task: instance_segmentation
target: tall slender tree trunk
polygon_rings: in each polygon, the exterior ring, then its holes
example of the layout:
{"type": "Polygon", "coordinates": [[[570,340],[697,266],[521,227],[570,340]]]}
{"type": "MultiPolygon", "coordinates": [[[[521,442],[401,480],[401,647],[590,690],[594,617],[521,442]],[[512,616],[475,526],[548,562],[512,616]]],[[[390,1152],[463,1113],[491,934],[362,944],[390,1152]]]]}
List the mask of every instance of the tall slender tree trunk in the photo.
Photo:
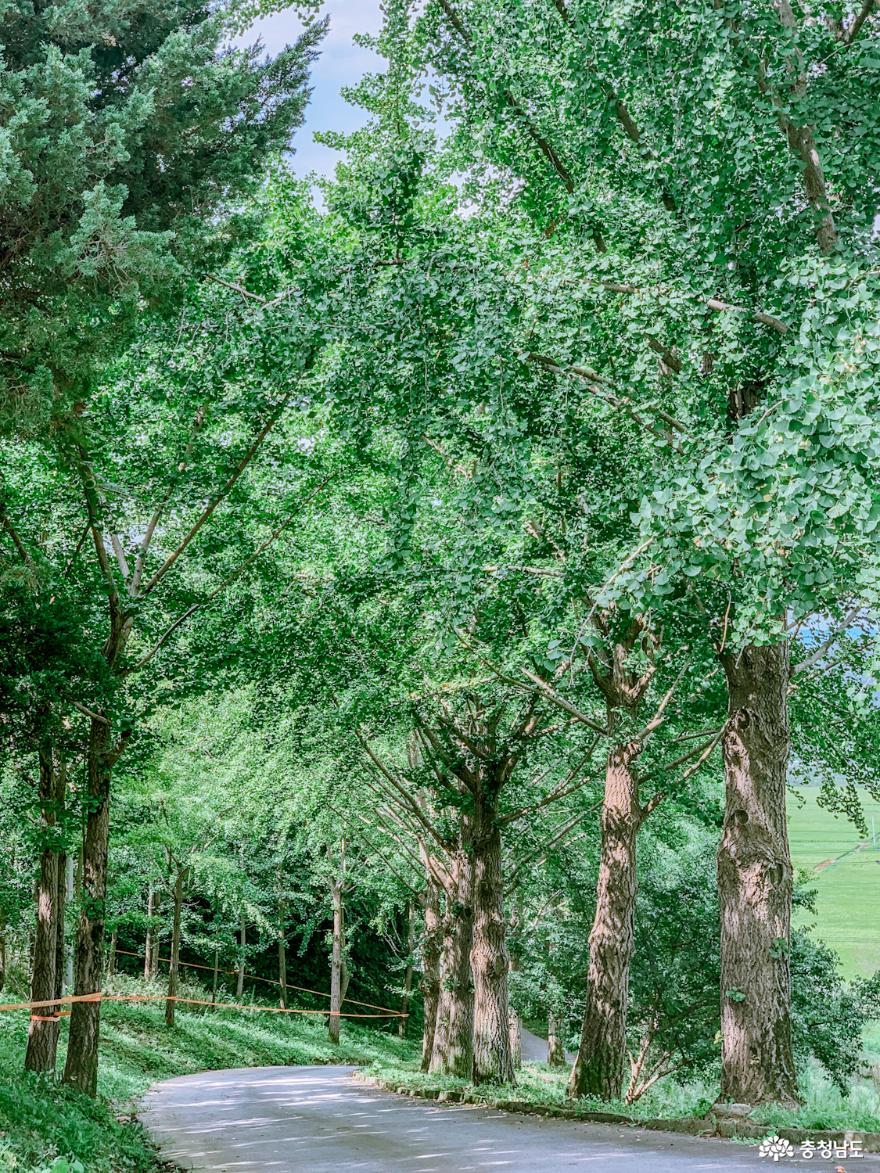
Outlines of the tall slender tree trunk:
{"type": "Polygon", "coordinates": [[[729,713],[723,739],[725,779],[725,814],[718,856],[718,885],[721,915],[721,1021],[722,1055],[721,1100],[740,1103],[797,1102],[798,1093],[791,1034],[790,958],[792,871],[786,824],[786,771],[790,744],[787,705],[790,672],[788,642],[769,646],[751,646],[722,657],[729,695],[729,713]]]}
{"type": "Polygon", "coordinates": [[[212,985],[212,994],[211,1001],[212,1007],[216,1006],[219,980],[219,946],[215,945],[214,952],[214,961],[212,985]]]}
{"type": "Polygon", "coordinates": [[[413,903],[410,899],[407,904],[407,936],[406,940],[407,958],[404,979],[404,990],[401,1008],[402,1016],[399,1021],[398,1032],[401,1039],[407,1038],[413,977],[413,957],[415,946],[415,920],[413,903]]]}
{"type": "Polygon", "coordinates": [[[424,898],[424,932],[421,950],[421,976],[420,987],[423,997],[423,1012],[424,1016],[422,1045],[421,1070],[426,1073],[430,1066],[433,1049],[438,1007],[440,996],[440,968],[443,928],[440,906],[441,892],[436,880],[429,873],[424,898]]]}
{"type": "MultiPolygon", "coordinates": [[[[43,843],[40,860],[40,872],[36,893],[37,910],[31,985],[31,1000],[44,1001],[57,996],[57,977],[59,920],[64,908],[59,908],[59,897],[63,882],[62,860],[57,837],[59,809],[64,794],[59,791],[59,779],[63,779],[62,771],[56,770],[52,746],[48,744],[39,749],[39,794],[43,843]]],[[[37,1072],[54,1072],[60,1023],[55,1008],[47,1007],[32,1015],[29,1026],[24,1069],[37,1072]]]]}
{"type": "MultiPolygon", "coordinates": [[[[109,833],[109,812],[112,763],[110,728],[105,721],[92,719],[87,754],[87,807],[83,848],[80,908],[74,960],[75,992],[78,996],[97,994],[101,990],[109,833]]],[[[64,1082],[91,1096],[96,1095],[97,1085],[100,1000],[72,1004],[64,1082]]]]}
{"type": "MultiPolygon", "coordinates": [[[[522,923],[522,908],[521,891],[519,891],[515,901],[513,915],[510,922],[510,929],[508,942],[509,962],[509,974],[519,973],[521,967],[520,944],[520,934],[522,923]]],[[[510,1046],[513,1065],[515,1070],[519,1070],[522,1066],[522,1022],[521,1017],[515,1009],[511,1006],[509,1010],[509,1024],[510,1046]]]]}
{"type": "Polygon", "coordinates": [[[287,1008],[287,981],[286,958],[285,904],[283,896],[280,894],[278,904],[278,966],[279,1000],[281,1008],[287,1008]]]}
{"type": "Polygon", "coordinates": [[[478,790],[473,841],[474,879],[474,911],[471,959],[474,986],[473,1081],[506,1084],[516,1081],[511,1047],[508,992],[509,957],[506,940],[506,923],[504,911],[501,836],[497,816],[497,787],[491,784],[484,790],[478,790]]]}
{"type": "Polygon", "coordinates": [[[642,816],[632,762],[641,747],[632,744],[617,747],[608,756],[601,824],[601,841],[596,910],[589,941],[590,954],[586,1005],[579,1048],[569,1083],[569,1096],[594,1095],[606,1100],[620,1098],[627,1055],[626,1036],[630,965],[634,942],[634,908],[636,892],[636,839],[642,816]]]}
{"type": "Polygon", "coordinates": [[[330,1041],[335,1044],[339,1044],[340,1034],[340,1015],[343,997],[344,917],[343,894],[342,884],[337,877],[330,881],[333,922],[332,934],[330,1012],[328,1023],[328,1030],[330,1041]]]}
{"type": "Polygon", "coordinates": [[[169,968],[168,991],[165,1009],[165,1024],[170,1027],[174,1025],[175,1017],[176,997],[178,993],[179,975],[179,959],[183,898],[186,875],[188,869],[179,866],[177,870],[173,898],[173,914],[171,948],[171,954],[169,968]]]}
{"type": "Polygon", "coordinates": [[[446,895],[441,958],[441,985],[431,1059],[429,1069],[431,1073],[456,1076],[471,1080],[473,1073],[473,1043],[474,989],[470,959],[473,940],[474,912],[473,869],[469,840],[457,854],[453,864],[453,887],[446,895]]]}
{"type": "Polygon", "coordinates": [[[246,948],[247,944],[246,937],[247,927],[245,910],[242,910],[240,916],[239,937],[240,941],[239,958],[239,963],[237,973],[236,996],[239,1000],[242,998],[244,990],[245,971],[246,961],[246,948]]]}
{"type": "MultiPolygon", "coordinates": [[[[71,852],[66,856],[65,877],[65,910],[69,909],[73,904],[75,894],[77,890],[77,871],[79,858],[79,851],[75,857],[71,852]]],[[[69,991],[74,988],[74,939],[72,935],[64,939],[64,988],[69,991]]]]}
{"type": "Polygon", "coordinates": [[[110,943],[108,953],[108,959],[107,968],[108,976],[115,975],[116,963],[117,937],[116,929],[111,932],[110,943]]]}
{"type": "Polygon", "coordinates": [[[56,911],[57,921],[55,966],[55,992],[58,997],[63,996],[65,984],[65,970],[67,951],[66,945],[65,924],[67,901],[67,867],[68,859],[66,851],[62,849],[58,852],[56,911]]]}
{"type": "Polygon", "coordinates": [[[555,1014],[552,1010],[548,1012],[548,1065],[555,1067],[566,1067],[566,1060],[565,1049],[559,1031],[559,1024],[555,1014]]]}
{"type": "Polygon", "coordinates": [[[151,882],[148,886],[147,901],[147,922],[144,951],[144,979],[148,980],[153,977],[154,927],[153,919],[154,915],[154,904],[155,896],[153,886],[151,882]]]}

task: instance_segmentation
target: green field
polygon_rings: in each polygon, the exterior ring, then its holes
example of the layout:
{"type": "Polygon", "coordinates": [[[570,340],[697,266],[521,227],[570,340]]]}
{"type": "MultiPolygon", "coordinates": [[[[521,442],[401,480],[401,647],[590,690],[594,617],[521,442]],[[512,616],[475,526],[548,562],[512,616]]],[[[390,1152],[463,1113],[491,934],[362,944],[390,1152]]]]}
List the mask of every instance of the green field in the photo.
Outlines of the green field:
{"type": "MultiPolygon", "coordinates": [[[[816,915],[799,913],[798,923],[816,923],[817,936],[839,953],[847,976],[870,975],[880,967],[880,850],[872,845],[856,850],[865,839],[849,821],[817,806],[818,787],[805,787],[789,797],[789,831],[794,867],[810,872],[810,884],[817,892],[816,915]]],[[[875,824],[880,844],[880,803],[864,797],[863,804],[869,829],[875,824]]]]}

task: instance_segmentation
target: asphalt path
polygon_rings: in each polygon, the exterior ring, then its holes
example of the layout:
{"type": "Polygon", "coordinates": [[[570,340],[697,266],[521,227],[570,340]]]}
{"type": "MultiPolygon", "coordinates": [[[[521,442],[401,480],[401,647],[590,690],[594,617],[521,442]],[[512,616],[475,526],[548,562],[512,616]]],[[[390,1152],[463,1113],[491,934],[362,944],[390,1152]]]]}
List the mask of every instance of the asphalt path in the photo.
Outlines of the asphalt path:
{"type": "Polygon", "coordinates": [[[448,1105],[398,1096],[367,1087],[352,1078],[352,1067],[323,1066],[238,1069],[176,1078],[156,1085],[146,1097],[140,1117],[167,1162],[187,1170],[251,1173],[461,1173],[488,1170],[504,1173],[554,1173],[558,1170],[664,1173],[720,1170],[724,1173],[773,1168],[845,1168],[848,1173],[880,1170],[880,1162],[874,1156],[843,1161],[800,1158],[772,1163],[747,1146],[629,1128],[540,1118],[462,1105],[448,1105]]]}

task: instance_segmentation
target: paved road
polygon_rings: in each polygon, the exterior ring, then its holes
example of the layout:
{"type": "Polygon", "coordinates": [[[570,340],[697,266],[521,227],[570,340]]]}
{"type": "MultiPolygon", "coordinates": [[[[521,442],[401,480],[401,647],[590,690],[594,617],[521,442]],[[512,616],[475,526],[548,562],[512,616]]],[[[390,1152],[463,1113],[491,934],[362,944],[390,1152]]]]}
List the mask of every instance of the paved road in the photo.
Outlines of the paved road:
{"type": "MultiPolygon", "coordinates": [[[[521,1026],[521,1057],[526,1062],[547,1062],[548,1045],[546,1039],[541,1038],[525,1028],[521,1026]]],[[[566,1057],[569,1063],[573,1063],[575,1057],[574,1053],[566,1052],[566,1057]]]]}
{"type": "MultiPolygon", "coordinates": [[[[720,1170],[726,1173],[775,1167],[742,1146],[621,1128],[514,1115],[482,1108],[442,1105],[400,1097],[368,1088],[350,1078],[351,1067],[282,1067],[234,1070],[173,1079],[156,1085],[148,1095],[141,1118],[167,1159],[188,1170],[260,1173],[469,1173],[486,1169],[506,1173],[553,1173],[568,1169],[620,1173],[675,1173],[720,1170]]],[[[862,1159],[851,1162],[847,1173],[880,1171],[880,1161],[862,1159]]],[[[832,1171],[838,1162],[816,1161],[779,1162],[809,1170],[815,1162],[832,1171]]]]}

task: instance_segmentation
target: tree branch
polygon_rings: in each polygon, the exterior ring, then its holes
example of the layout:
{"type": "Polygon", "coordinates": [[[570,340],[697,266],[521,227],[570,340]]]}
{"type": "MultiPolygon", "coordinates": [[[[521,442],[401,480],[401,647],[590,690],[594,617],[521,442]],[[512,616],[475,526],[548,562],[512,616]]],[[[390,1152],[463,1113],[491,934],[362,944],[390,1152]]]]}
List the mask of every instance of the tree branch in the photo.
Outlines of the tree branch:
{"type": "Polygon", "coordinates": [[[845,34],[843,39],[846,45],[850,45],[857,37],[861,29],[867,18],[876,4],[876,0],[863,0],[861,7],[848,31],[845,34]]]}
{"type": "Polygon", "coordinates": [[[170,624],[150,650],[130,668],[126,670],[126,674],[136,672],[149,663],[177,629],[196,613],[207,606],[224,590],[241,576],[262,554],[271,545],[285,532],[322,488],[331,480],[335,473],[329,473],[319,484],[275,530],[245,559],[234,568],[205,598],[190,606],[170,624]]]}
{"type": "Polygon", "coordinates": [[[144,587],[142,594],[145,596],[151,592],[174,565],[222,501],[226,498],[247,468],[269,434],[278,422],[295,390],[291,388],[274,410],[219,491],[210,500],[196,521],[175,549],[165,560],[144,587]]]}
{"type": "MultiPolygon", "coordinates": [[[[572,195],[575,186],[573,176],[550,142],[537,128],[528,114],[507,86],[502,85],[501,93],[506,103],[522,125],[526,133],[550,165],[562,183],[567,193],[572,195]]],[[[449,0],[439,0],[440,6],[452,27],[465,45],[471,47],[470,37],[463,23],[449,0]]],[[[604,252],[604,244],[600,245],[597,239],[597,246],[604,252]]]]}
{"type": "Polygon", "coordinates": [[[688,437],[688,431],[684,424],[658,406],[649,403],[644,405],[638,404],[628,396],[612,391],[607,386],[607,380],[588,368],[573,365],[563,366],[550,357],[535,353],[530,353],[525,356],[527,361],[535,363],[557,375],[564,375],[576,377],[586,386],[589,392],[609,405],[621,410],[642,427],[666,442],[674,442],[672,437],[646,420],[639,412],[646,411],[655,415],[683,437],[688,437]]]}
{"type": "Polygon", "coordinates": [[[112,610],[117,613],[121,610],[118,589],[103,540],[103,531],[99,521],[100,505],[97,493],[97,481],[84,449],[80,446],[78,450],[78,459],[77,466],[83,490],[90,530],[100,570],[106,584],[112,610]]]}
{"type": "Polygon", "coordinates": [[[17,532],[6,510],[5,505],[0,506],[0,523],[12,541],[15,548],[20,557],[29,570],[33,571],[35,568],[34,562],[17,532]]]}

